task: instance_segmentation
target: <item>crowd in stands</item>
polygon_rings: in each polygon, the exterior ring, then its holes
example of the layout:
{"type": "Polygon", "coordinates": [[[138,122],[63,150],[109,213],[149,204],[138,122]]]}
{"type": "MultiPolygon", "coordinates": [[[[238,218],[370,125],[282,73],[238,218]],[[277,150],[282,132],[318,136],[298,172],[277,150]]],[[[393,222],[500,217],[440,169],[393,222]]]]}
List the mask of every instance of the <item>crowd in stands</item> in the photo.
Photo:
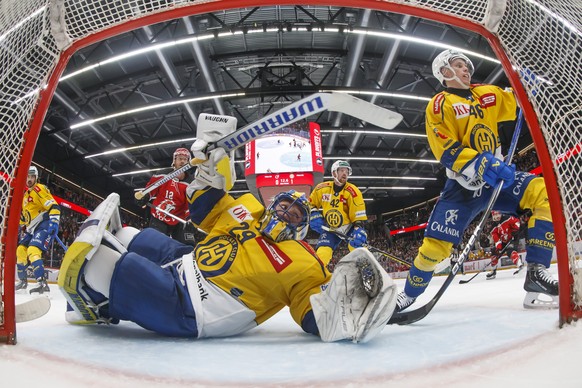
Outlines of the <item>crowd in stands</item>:
{"type": "MultiPolygon", "coordinates": [[[[421,224],[427,221],[434,204],[434,200],[422,204],[416,207],[407,209],[385,216],[383,221],[366,224],[369,246],[394,256],[407,263],[412,263],[417,253],[423,238],[423,230],[389,236],[389,231],[421,224]]],[[[71,188],[54,176],[50,176],[44,180],[53,194],[90,210],[94,209],[103,199],[71,188]]],[[[70,245],[74,239],[81,224],[87,217],[63,206],[59,231],[59,236],[66,246],[70,245]]],[[[494,226],[493,222],[489,219],[468,260],[472,260],[489,257],[491,248],[490,232],[494,226]]],[[[525,171],[530,171],[539,165],[535,151],[533,148],[523,155],[518,155],[514,158],[518,170],[525,171]]],[[[52,268],[59,268],[64,254],[63,248],[55,241],[45,260],[45,266],[52,268]]],[[[391,259],[382,253],[375,253],[380,263],[390,272],[406,271],[409,267],[391,259]]],[[[146,227],[148,220],[130,213],[122,213],[123,223],[142,229],[146,227]]],[[[334,263],[348,253],[347,243],[343,243],[334,253],[329,268],[333,270],[334,263]]],[[[463,244],[467,242],[480,218],[477,218],[464,233],[463,244]]],[[[318,235],[310,230],[306,239],[310,244],[315,245],[318,235]]],[[[197,242],[205,236],[201,233],[196,233],[197,242]]]]}

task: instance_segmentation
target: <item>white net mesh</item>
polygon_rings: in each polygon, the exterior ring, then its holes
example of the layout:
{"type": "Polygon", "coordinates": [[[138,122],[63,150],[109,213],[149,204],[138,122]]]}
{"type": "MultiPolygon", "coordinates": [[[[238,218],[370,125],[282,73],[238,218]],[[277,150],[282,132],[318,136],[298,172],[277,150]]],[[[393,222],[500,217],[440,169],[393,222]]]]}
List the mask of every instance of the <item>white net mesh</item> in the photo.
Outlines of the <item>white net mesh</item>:
{"type": "MultiPolygon", "coordinates": [[[[537,115],[557,180],[567,232],[569,266],[574,277],[572,301],[578,307],[582,305],[581,284],[578,275],[576,244],[582,239],[582,197],[580,193],[582,182],[582,107],[581,99],[582,81],[582,28],[581,21],[582,7],[579,1],[559,0],[514,0],[507,3],[500,0],[408,0],[365,3],[389,11],[403,12],[401,8],[395,8],[394,4],[416,7],[420,10],[415,16],[424,16],[429,9],[433,19],[440,19],[439,15],[454,16],[461,22],[472,22],[497,31],[501,47],[517,70],[526,68],[545,80],[533,90],[527,90],[537,115]]],[[[217,10],[229,3],[225,1],[148,0],[130,1],[58,0],[21,0],[0,3],[0,125],[2,129],[0,140],[2,151],[0,155],[0,259],[3,265],[7,254],[13,257],[15,252],[6,252],[6,241],[16,238],[17,231],[7,229],[9,209],[14,197],[13,188],[18,166],[23,155],[32,155],[36,138],[28,137],[29,126],[35,115],[44,115],[34,111],[42,96],[41,92],[58,63],[62,51],[69,45],[88,36],[124,23],[161,12],[204,3],[215,3],[217,10]]],[[[6,272],[15,270],[5,265],[0,277],[3,304],[7,295],[14,292],[13,285],[4,283],[6,272]]],[[[0,338],[10,330],[10,322],[0,311],[0,338]]],[[[276,0],[264,1],[264,5],[278,4],[276,0]]],[[[353,6],[364,6],[355,1],[353,6]]],[[[26,178],[19,173],[19,179],[26,178]]]]}

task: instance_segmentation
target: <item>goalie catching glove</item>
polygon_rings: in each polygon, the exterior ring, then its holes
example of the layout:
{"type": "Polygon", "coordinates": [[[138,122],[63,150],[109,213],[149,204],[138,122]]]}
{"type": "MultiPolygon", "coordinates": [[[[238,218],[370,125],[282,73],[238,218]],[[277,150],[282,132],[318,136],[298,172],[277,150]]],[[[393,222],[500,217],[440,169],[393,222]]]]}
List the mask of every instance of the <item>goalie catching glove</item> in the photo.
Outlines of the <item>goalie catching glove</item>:
{"type": "Polygon", "coordinates": [[[355,343],[364,343],[369,341],[383,330],[395,309],[398,291],[396,286],[390,277],[367,249],[359,248],[344,256],[335,267],[331,280],[322,292],[311,296],[310,300],[321,339],[326,342],[348,339],[355,343]]]}

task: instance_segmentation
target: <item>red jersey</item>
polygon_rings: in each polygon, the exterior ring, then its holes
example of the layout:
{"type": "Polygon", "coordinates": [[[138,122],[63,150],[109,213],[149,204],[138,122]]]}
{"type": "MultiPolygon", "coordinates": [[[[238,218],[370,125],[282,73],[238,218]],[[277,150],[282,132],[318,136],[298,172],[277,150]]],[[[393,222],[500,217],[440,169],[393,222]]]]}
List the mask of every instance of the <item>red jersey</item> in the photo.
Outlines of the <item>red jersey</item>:
{"type": "Polygon", "coordinates": [[[516,233],[519,231],[521,224],[519,219],[512,216],[507,219],[494,228],[491,233],[494,243],[497,249],[501,249],[502,245],[507,244],[512,238],[514,233],[516,233]]]}
{"type": "MultiPolygon", "coordinates": [[[[152,200],[152,204],[156,207],[161,209],[182,219],[186,220],[189,214],[188,207],[188,202],[186,196],[186,189],[188,185],[186,182],[174,179],[165,183],[150,193],[152,200]]],[[[179,223],[178,220],[154,208],[151,208],[151,215],[160,220],[168,225],[173,226],[179,223]]],[[[164,177],[164,175],[154,175],[149,181],[146,186],[147,187],[164,177]]]]}

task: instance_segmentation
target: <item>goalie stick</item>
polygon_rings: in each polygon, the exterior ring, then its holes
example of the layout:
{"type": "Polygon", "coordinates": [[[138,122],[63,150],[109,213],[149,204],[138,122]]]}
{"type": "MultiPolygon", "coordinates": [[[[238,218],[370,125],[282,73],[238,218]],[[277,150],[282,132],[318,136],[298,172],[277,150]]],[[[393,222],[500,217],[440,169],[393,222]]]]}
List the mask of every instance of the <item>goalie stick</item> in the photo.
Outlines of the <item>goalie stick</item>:
{"type": "MultiPolygon", "coordinates": [[[[366,243],[361,246],[372,252],[376,252],[396,262],[406,266],[410,268],[411,264],[405,261],[378,248],[372,246],[366,243]]],[[[340,238],[345,241],[350,241],[353,239],[347,235],[340,232],[332,229],[326,226],[321,227],[326,231],[336,234],[340,238]]]]}
{"type": "Polygon", "coordinates": [[[51,304],[50,299],[45,297],[39,297],[15,305],[15,322],[20,323],[29,321],[34,320],[43,316],[50,310],[51,304]]]}
{"type": "MultiPolygon", "coordinates": [[[[214,143],[208,145],[207,152],[219,147],[224,149],[228,153],[239,148],[256,139],[276,131],[288,125],[326,110],[346,114],[382,128],[393,129],[402,119],[402,115],[353,96],[344,93],[332,92],[319,92],[297,101],[255,122],[237,130],[214,143]]],[[[158,187],[185,172],[196,165],[205,161],[194,157],[190,163],[170,173],[146,188],[135,193],[135,198],[139,200],[158,187]]]]}
{"type": "MultiPolygon", "coordinates": [[[[444,293],[451,283],[461,267],[468,257],[469,253],[477,238],[480,234],[493,206],[503,187],[503,180],[497,184],[493,190],[492,195],[485,209],[481,218],[474,231],[463,250],[459,256],[458,260],[452,268],[450,273],[440,288],[432,299],[427,303],[421,307],[415,310],[396,313],[391,317],[387,324],[395,324],[404,325],[416,322],[426,317],[444,293]]],[[[518,140],[523,124],[523,112],[521,109],[518,115],[517,122],[508,153],[505,159],[505,163],[510,164],[517,146],[518,140]]]]}

